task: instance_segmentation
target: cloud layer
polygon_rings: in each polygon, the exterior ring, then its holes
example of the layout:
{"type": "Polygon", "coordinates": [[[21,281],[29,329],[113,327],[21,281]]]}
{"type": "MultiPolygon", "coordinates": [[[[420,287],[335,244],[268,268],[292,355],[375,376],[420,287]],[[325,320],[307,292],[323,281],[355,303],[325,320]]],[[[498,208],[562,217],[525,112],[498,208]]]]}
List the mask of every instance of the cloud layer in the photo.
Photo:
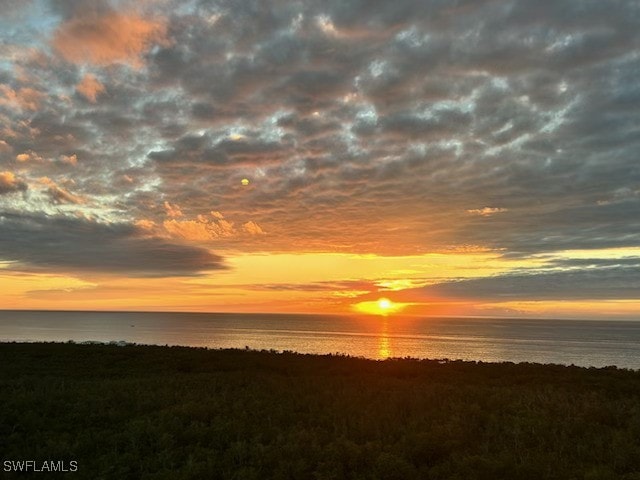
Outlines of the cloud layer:
{"type": "MultiPolygon", "coordinates": [[[[573,268],[566,270],[536,270],[454,282],[447,282],[424,288],[419,291],[422,299],[435,295],[447,298],[462,298],[489,301],[556,300],[596,300],[629,299],[640,300],[640,258],[633,257],[611,261],[588,260],[582,263],[580,268],[573,268]]],[[[403,295],[411,295],[412,291],[406,290],[403,295]]]]}
{"type": "MultiPolygon", "coordinates": [[[[600,2],[437,0],[286,2],[258,0],[195,2],[72,1],[50,0],[26,9],[14,2],[5,3],[19,23],[2,20],[0,64],[0,211],[3,219],[1,259],[32,266],[142,272],[148,274],[192,273],[219,268],[221,259],[208,250],[242,252],[271,251],[341,252],[401,255],[476,249],[494,251],[508,258],[526,258],[566,250],[640,247],[640,139],[639,34],[640,10],[636,1],[600,2]]],[[[504,277],[441,287],[449,292],[470,288],[500,296],[512,290],[544,292],[562,276],[587,290],[602,283],[607,295],[621,297],[605,285],[637,285],[626,269],[604,268],[602,280],[587,270],[504,277]]]]}
{"type": "Polygon", "coordinates": [[[30,271],[85,272],[128,275],[141,277],[194,275],[200,272],[224,269],[222,259],[202,248],[172,243],[162,239],[149,237],[127,224],[105,224],[86,219],[58,216],[26,215],[3,213],[0,217],[0,249],[4,261],[15,262],[14,269],[30,271]]]}

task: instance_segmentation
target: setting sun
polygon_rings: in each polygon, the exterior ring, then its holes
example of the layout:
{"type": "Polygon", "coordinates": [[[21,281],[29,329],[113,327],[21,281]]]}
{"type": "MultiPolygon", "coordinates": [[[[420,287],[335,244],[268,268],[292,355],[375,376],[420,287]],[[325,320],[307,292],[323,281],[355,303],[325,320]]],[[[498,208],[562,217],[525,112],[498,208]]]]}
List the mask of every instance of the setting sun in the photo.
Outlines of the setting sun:
{"type": "Polygon", "coordinates": [[[392,303],[389,299],[385,298],[382,298],[378,300],[378,307],[383,311],[390,309],[392,307],[392,303]]]}
{"type": "Polygon", "coordinates": [[[375,301],[369,301],[361,302],[355,305],[354,304],[354,309],[360,312],[375,315],[381,315],[386,316],[392,313],[396,313],[405,308],[409,304],[403,303],[396,303],[387,298],[381,298],[375,301]]]}

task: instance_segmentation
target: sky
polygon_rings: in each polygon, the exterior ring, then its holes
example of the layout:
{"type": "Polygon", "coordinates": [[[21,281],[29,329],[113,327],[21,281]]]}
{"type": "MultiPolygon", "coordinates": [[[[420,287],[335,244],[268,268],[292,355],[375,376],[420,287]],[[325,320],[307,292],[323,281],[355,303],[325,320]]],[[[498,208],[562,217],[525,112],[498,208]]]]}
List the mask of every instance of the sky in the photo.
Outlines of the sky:
{"type": "Polygon", "coordinates": [[[640,4],[635,0],[604,2],[597,0],[335,0],[321,1],[235,0],[0,0],[0,309],[33,309],[360,313],[640,319],[640,4]]]}

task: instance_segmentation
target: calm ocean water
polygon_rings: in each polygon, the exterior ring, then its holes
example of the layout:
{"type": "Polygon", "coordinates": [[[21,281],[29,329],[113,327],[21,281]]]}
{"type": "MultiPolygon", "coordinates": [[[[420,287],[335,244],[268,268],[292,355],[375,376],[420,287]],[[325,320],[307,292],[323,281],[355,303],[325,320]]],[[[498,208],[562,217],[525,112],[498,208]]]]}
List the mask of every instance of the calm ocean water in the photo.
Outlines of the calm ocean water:
{"type": "Polygon", "coordinates": [[[0,341],[121,341],[146,344],[181,345],[216,348],[240,348],[290,350],[306,353],[340,353],[377,359],[390,357],[441,358],[472,360],[553,363],[593,366],[615,365],[628,368],[640,368],[640,322],[615,321],[539,320],[471,318],[347,317],[312,315],[155,313],[0,311],[0,341]]]}

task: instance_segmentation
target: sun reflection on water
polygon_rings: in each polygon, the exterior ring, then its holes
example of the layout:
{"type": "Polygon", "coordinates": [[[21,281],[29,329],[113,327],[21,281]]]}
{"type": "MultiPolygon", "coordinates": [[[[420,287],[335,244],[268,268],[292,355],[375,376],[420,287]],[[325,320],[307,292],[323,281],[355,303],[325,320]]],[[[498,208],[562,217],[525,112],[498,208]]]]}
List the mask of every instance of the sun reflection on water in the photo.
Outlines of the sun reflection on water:
{"type": "Polygon", "coordinates": [[[389,334],[388,331],[388,320],[385,319],[383,323],[379,338],[378,349],[378,354],[380,359],[385,359],[391,357],[392,353],[389,334]]]}

